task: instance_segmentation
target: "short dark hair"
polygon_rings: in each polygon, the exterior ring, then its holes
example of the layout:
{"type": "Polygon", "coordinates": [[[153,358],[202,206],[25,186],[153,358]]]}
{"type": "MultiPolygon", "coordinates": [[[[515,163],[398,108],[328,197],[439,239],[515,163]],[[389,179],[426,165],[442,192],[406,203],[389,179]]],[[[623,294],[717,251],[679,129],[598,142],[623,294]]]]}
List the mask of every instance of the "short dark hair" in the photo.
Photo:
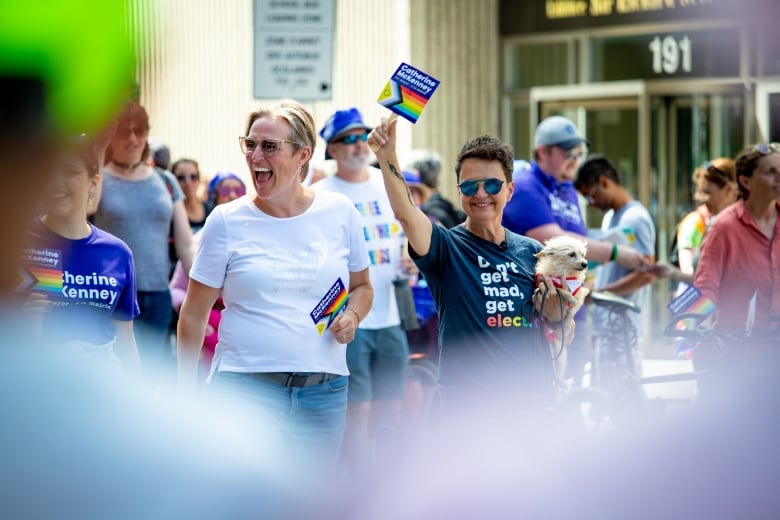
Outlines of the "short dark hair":
{"type": "Polygon", "coordinates": [[[199,177],[201,174],[198,163],[196,160],[189,158],[181,158],[176,161],[173,164],[170,168],[171,173],[176,174],[176,171],[180,165],[185,164],[192,164],[195,168],[199,177]]]}
{"type": "Polygon", "coordinates": [[[469,141],[464,144],[457,157],[455,167],[456,178],[459,180],[460,172],[463,161],[470,158],[499,162],[504,172],[506,181],[512,182],[513,162],[514,159],[512,149],[506,144],[498,138],[488,135],[483,135],[469,141]]]}
{"type": "Polygon", "coordinates": [[[585,189],[593,186],[598,183],[599,178],[605,177],[620,185],[620,177],[618,172],[614,165],[604,156],[597,154],[593,154],[580,166],[574,185],[577,190],[585,189]]]}

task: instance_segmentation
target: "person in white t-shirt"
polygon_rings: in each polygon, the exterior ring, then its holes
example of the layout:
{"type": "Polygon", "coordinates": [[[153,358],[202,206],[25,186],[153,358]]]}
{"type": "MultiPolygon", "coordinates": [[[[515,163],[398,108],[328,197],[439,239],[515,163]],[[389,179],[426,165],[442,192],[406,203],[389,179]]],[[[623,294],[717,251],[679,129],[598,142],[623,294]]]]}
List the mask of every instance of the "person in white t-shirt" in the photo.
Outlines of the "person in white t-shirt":
{"type": "Polygon", "coordinates": [[[250,405],[252,411],[276,427],[293,457],[314,455],[319,459],[306,461],[308,474],[335,470],[345,423],[348,376],[345,345],[353,340],[359,323],[371,309],[373,291],[368,272],[369,263],[360,217],[353,204],[342,195],[314,191],[301,185],[301,172],[307,169],[316,138],[313,118],[299,102],[289,100],[251,112],[240,143],[257,194],[216,207],[203,228],[178,326],[179,380],[182,390],[195,389],[198,359],[210,310],[221,291],[224,306],[210,378],[211,393],[218,403],[250,405]]]}
{"type": "Polygon", "coordinates": [[[348,398],[347,424],[343,449],[343,462],[345,470],[354,476],[369,468],[367,463],[375,458],[370,451],[372,443],[380,452],[385,446],[377,440],[379,435],[391,436],[399,430],[409,352],[407,337],[402,327],[395,295],[394,281],[401,274],[401,257],[405,240],[402,227],[395,217],[385,190],[380,170],[369,165],[372,154],[366,141],[370,127],[366,125],[359,110],[355,107],[336,111],[319,132],[327,144],[326,159],[334,159],[338,165],[336,173],[311,186],[317,192],[336,192],[347,196],[359,211],[370,259],[370,279],[375,292],[372,310],[362,322],[353,342],[348,345],[347,358],[350,374],[348,398]]]}

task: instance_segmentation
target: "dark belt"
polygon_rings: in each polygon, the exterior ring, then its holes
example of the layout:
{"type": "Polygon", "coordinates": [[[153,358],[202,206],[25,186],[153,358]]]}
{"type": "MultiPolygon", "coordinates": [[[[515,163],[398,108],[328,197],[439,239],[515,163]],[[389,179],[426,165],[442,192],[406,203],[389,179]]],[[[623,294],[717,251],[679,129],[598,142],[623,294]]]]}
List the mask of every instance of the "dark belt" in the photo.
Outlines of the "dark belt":
{"type": "Polygon", "coordinates": [[[342,376],[337,374],[325,373],[278,372],[261,372],[252,374],[258,379],[281,385],[287,387],[307,387],[325,383],[342,376]]]}

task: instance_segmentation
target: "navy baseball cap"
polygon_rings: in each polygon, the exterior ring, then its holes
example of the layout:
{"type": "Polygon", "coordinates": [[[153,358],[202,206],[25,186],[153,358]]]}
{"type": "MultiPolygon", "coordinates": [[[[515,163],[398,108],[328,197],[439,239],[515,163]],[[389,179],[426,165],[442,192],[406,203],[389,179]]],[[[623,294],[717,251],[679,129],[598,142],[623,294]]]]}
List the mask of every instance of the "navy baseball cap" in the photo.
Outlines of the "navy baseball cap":
{"type": "MultiPolygon", "coordinates": [[[[362,115],[356,107],[346,109],[336,111],[326,122],[322,129],[320,130],[319,135],[325,140],[326,144],[330,144],[334,139],[347,132],[354,129],[364,129],[369,131],[373,128],[364,123],[362,115]]],[[[326,148],[325,159],[331,159],[326,148]]]]}
{"type": "Polygon", "coordinates": [[[537,127],[534,138],[534,144],[535,148],[541,146],[556,146],[566,150],[570,150],[581,144],[590,145],[590,142],[586,138],[582,136],[575,124],[570,119],[560,116],[552,116],[543,120],[537,127]]]}

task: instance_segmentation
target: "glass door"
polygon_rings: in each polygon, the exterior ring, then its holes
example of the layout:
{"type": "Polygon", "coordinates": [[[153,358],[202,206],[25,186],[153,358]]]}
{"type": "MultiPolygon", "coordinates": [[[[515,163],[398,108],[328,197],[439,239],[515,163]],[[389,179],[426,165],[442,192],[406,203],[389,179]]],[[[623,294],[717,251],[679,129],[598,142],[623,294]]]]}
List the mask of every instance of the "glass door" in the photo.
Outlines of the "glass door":
{"type": "Polygon", "coordinates": [[[755,142],[780,142],[780,83],[771,82],[757,85],[756,92],[756,118],[758,126],[755,142]]]}
{"type": "MultiPolygon", "coordinates": [[[[657,232],[656,256],[658,260],[666,260],[673,230],[681,218],[694,207],[691,175],[695,167],[709,159],[724,156],[733,158],[745,144],[745,96],[737,87],[709,85],[701,88],[689,84],[659,85],[640,83],[621,87],[608,96],[611,85],[589,85],[531,90],[531,111],[532,118],[530,136],[539,120],[551,115],[563,115],[573,120],[592,143],[590,152],[603,154],[615,164],[621,174],[621,180],[632,195],[647,207],[655,221],[657,232]],[[668,93],[653,91],[667,88],[668,93]]],[[[667,283],[657,282],[653,288],[653,304],[649,314],[653,324],[653,345],[665,345],[673,343],[659,334],[669,318],[667,306],[672,294],[667,283]]],[[[774,90],[766,92],[767,122],[774,121],[778,132],[773,139],[780,140],[780,83],[774,90]]],[[[599,227],[603,213],[594,210],[587,210],[588,227],[599,227]]]]}
{"type": "Polygon", "coordinates": [[[656,216],[659,233],[659,259],[665,260],[667,251],[662,247],[669,244],[672,231],[681,218],[694,208],[692,173],[697,166],[717,157],[735,157],[744,144],[744,116],[743,97],[737,93],[697,94],[681,96],[651,96],[651,169],[652,173],[651,208],[656,216]]]}
{"type": "MultiPolygon", "coordinates": [[[[663,261],[667,259],[674,229],[679,221],[695,207],[693,196],[695,188],[691,177],[696,167],[713,158],[726,157],[734,158],[744,145],[744,96],[738,92],[723,92],[680,95],[650,95],[651,143],[650,147],[651,193],[649,209],[656,220],[657,232],[657,258],[663,261]]],[[[654,303],[660,323],[666,323],[671,317],[666,307],[673,294],[673,285],[658,282],[654,289],[654,303]]]]}
{"type": "MultiPolygon", "coordinates": [[[[571,101],[552,101],[541,103],[540,120],[553,115],[561,115],[573,120],[591,143],[589,153],[597,153],[605,156],[616,166],[621,176],[621,181],[634,196],[639,196],[640,187],[639,176],[639,126],[638,99],[634,96],[609,99],[598,99],[571,101]]],[[[603,215],[601,211],[587,208],[585,212],[588,227],[599,227],[603,215]]]]}

